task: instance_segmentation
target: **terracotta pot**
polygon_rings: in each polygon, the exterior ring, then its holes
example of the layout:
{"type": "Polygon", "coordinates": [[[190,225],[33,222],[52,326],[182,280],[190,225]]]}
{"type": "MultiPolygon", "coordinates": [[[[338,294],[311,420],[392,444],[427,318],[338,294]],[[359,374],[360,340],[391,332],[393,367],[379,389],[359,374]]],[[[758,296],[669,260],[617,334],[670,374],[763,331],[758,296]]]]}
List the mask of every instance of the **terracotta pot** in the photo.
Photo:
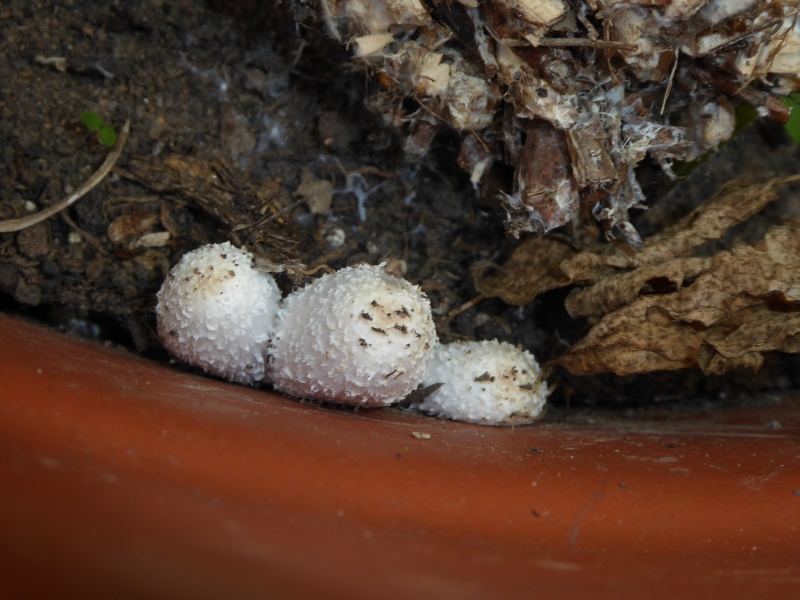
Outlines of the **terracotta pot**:
{"type": "Polygon", "coordinates": [[[554,424],[514,429],[485,428],[387,411],[350,412],[298,403],[267,392],[201,378],[71,338],[15,318],[0,315],[0,390],[0,595],[5,597],[380,598],[715,598],[796,597],[800,591],[800,421],[797,401],[757,410],[732,410],[677,420],[575,427],[554,424]]]}

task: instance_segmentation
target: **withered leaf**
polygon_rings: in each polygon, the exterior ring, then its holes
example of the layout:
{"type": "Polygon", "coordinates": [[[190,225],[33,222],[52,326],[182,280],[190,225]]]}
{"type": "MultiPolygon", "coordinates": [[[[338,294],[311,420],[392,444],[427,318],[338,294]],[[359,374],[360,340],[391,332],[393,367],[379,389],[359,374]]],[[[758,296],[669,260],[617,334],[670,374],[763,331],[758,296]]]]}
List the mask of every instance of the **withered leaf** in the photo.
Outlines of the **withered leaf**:
{"type": "Polygon", "coordinates": [[[545,291],[570,284],[569,278],[558,268],[562,261],[575,254],[573,248],[561,239],[553,237],[528,237],[520,244],[506,264],[499,268],[494,263],[483,261],[474,264],[471,271],[475,285],[479,293],[487,297],[499,297],[509,304],[522,305],[529,303],[539,294],[545,291]]]}
{"type": "Polygon", "coordinates": [[[609,372],[622,375],[662,370],[674,370],[696,366],[698,353],[702,340],[692,328],[672,321],[658,305],[659,297],[650,296],[639,299],[631,305],[605,317],[579,342],[565,355],[552,364],[564,366],[574,375],[592,375],[609,372]]]}
{"type": "Polygon", "coordinates": [[[578,253],[556,238],[530,238],[521,242],[506,264],[492,274],[483,266],[476,265],[473,275],[476,287],[480,293],[488,297],[499,297],[511,305],[529,304],[539,293],[573,284],[594,285],[588,288],[574,292],[567,307],[575,317],[596,314],[604,314],[633,300],[648,281],[664,279],[678,285],[698,275],[704,268],[702,261],[688,259],[696,249],[707,241],[719,239],[732,227],[747,220],[777,198],[775,186],[800,180],[800,175],[753,184],[736,179],[723,186],[714,197],[665,230],[645,240],[642,249],[638,251],[623,243],[597,244],[578,253]]]}
{"type": "Polygon", "coordinates": [[[572,173],[566,135],[546,120],[534,118],[528,124],[526,141],[522,153],[522,160],[518,163],[515,179],[515,194],[505,197],[504,205],[508,213],[507,231],[516,238],[523,231],[534,231],[541,234],[567,223],[575,216],[579,201],[578,186],[572,173]]]}
{"type": "Polygon", "coordinates": [[[323,179],[318,179],[307,169],[301,169],[301,182],[294,192],[295,197],[301,198],[305,199],[308,206],[313,214],[324,215],[328,213],[332,204],[333,194],[333,182],[323,179]]]}
{"type": "Polygon", "coordinates": [[[786,312],[772,310],[763,303],[739,311],[728,319],[733,325],[721,324],[710,329],[704,337],[705,343],[701,346],[699,354],[699,365],[706,374],[721,374],[735,367],[758,369],[763,361],[763,352],[775,350],[790,353],[800,352],[800,312],[786,312]]]}
{"type": "Polygon", "coordinates": [[[757,246],[738,245],[711,258],[705,271],[691,284],[670,294],[641,296],[626,306],[605,316],[585,337],[555,363],[566,367],[574,374],[587,375],[610,372],[620,375],[699,366],[707,373],[722,373],[733,367],[758,368],[763,360],[762,353],[772,351],[797,352],[800,348],[800,221],[788,221],[785,225],[774,227],[757,246]]]}
{"type": "Polygon", "coordinates": [[[594,286],[573,291],[567,299],[566,306],[572,317],[601,315],[617,309],[636,298],[648,282],[662,280],[680,286],[705,270],[709,260],[700,258],[685,258],[705,242],[721,238],[731,227],[747,220],[768,204],[778,199],[774,186],[796,179],[792,177],[754,184],[736,180],[729,182],[710,200],[670,227],[647,239],[642,250],[636,254],[626,248],[615,247],[613,253],[601,256],[580,254],[561,267],[568,273],[579,275],[601,263],[621,268],[625,265],[640,267],[631,271],[626,271],[598,281],[594,286]]]}
{"type": "Polygon", "coordinates": [[[725,184],[709,201],[697,208],[674,224],[661,232],[647,239],[642,251],[635,255],[637,265],[652,264],[666,261],[674,258],[688,256],[705,242],[722,238],[730,228],[749,219],[770,203],[778,199],[775,187],[800,180],[800,175],[774,179],[761,183],[752,183],[741,180],[733,180],[725,184]]]}
{"type": "Polygon", "coordinates": [[[567,310],[573,318],[607,314],[627,304],[639,295],[646,284],[658,280],[662,286],[667,283],[677,288],[681,287],[685,281],[695,278],[707,268],[710,258],[682,258],[655,265],[646,265],[634,270],[602,279],[593,286],[573,290],[564,302],[567,310]]]}

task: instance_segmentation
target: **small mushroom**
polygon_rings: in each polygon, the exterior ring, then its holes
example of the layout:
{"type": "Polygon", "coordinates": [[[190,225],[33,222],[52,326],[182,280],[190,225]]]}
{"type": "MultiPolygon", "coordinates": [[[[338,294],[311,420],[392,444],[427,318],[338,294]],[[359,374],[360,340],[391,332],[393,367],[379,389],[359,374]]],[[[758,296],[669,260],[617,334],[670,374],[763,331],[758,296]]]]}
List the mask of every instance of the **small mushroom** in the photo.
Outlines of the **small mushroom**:
{"type": "Polygon", "coordinates": [[[252,384],[263,379],[266,371],[266,351],[274,330],[281,294],[272,276],[255,268],[252,254],[227,242],[204,246],[185,255],[172,270],[157,294],[158,302],[156,308],[159,338],[170,353],[180,360],[231,381],[247,384],[252,384]]]}
{"type": "Polygon", "coordinates": [[[384,406],[399,401],[419,385],[432,357],[437,338],[428,299],[417,287],[402,279],[386,274],[380,267],[361,265],[328,274],[286,298],[279,314],[278,324],[270,353],[270,375],[276,389],[292,396],[362,406],[384,406]]]}
{"type": "Polygon", "coordinates": [[[517,425],[530,423],[540,417],[543,412],[548,394],[547,384],[542,378],[539,366],[530,352],[518,349],[510,344],[494,340],[477,342],[459,342],[441,345],[436,348],[433,359],[423,380],[425,387],[441,384],[416,407],[420,410],[455,420],[484,425],[517,425]]]}

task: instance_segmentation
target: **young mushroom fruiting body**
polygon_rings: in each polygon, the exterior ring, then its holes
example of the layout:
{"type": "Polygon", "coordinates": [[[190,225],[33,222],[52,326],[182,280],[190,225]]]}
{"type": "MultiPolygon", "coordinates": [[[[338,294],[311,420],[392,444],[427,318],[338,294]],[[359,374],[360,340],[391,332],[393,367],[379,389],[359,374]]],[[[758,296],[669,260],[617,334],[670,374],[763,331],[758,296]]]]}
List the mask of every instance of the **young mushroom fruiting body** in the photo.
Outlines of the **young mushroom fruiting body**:
{"type": "Polygon", "coordinates": [[[258,382],[265,377],[267,347],[274,330],[281,294],[272,276],[253,267],[253,254],[226,243],[205,246],[186,254],[172,270],[158,293],[157,315],[159,336],[166,348],[180,360],[232,381],[247,384],[258,382]]]}
{"type": "Polygon", "coordinates": [[[419,385],[432,357],[437,338],[428,300],[419,288],[404,280],[386,274],[380,267],[362,265],[343,269],[327,275],[287,297],[281,310],[271,351],[270,376],[276,389],[293,396],[363,406],[385,406],[402,399],[419,385]]]}
{"type": "Polygon", "coordinates": [[[548,393],[547,384],[542,380],[539,366],[530,352],[520,350],[510,344],[496,341],[458,342],[438,346],[423,382],[426,387],[438,384],[443,384],[416,407],[426,412],[456,420],[485,425],[503,425],[526,424],[535,420],[542,414],[548,393]]]}

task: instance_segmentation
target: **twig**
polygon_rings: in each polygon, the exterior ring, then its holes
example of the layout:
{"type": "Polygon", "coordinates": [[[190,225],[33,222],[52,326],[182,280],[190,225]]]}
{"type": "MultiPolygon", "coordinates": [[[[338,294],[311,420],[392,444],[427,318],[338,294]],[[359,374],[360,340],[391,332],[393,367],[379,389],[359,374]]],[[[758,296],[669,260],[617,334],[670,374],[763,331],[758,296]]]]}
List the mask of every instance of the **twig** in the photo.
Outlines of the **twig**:
{"type": "Polygon", "coordinates": [[[589,47],[599,49],[609,49],[626,50],[634,52],[638,51],[638,45],[622,42],[607,40],[594,40],[587,38],[538,38],[535,44],[530,43],[535,46],[554,47],[589,47]]]}
{"type": "Polygon", "coordinates": [[[162,198],[155,196],[146,196],[138,197],[122,196],[109,199],[108,203],[114,205],[113,208],[115,208],[129,204],[142,204],[159,202],[162,198]]]}
{"type": "Polygon", "coordinates": [[[486,299],[486,296],[482,295],[479,295],[474,298],[470,300],[458,307],[452,310],[446,315],[446,319],[449,320],[453,319],[454,317],[463,312],[470,309],[486,299]]]}
{"type": "Polygon", "coordinates": [[[484,148],[485,152],[489,153],[490,151],[489,147],[488,146],[480,136],[471,128],[467,129],[478,141],[482,146],[484,148]]]}
{"type": "Polygon", "coordinates": [[[70,218],[68,214],[62,212],[61,216],[67,224],[77,232],[82,238],[87,240],[96,250],[102,254],[108,254],[108,252],[103,245],[96,237],[83,230],[70,218]]]}
{"type": "Polygon", "coordinates": [[[330,267],[326,265],[319,265],[311,269],[305,269],[293,267],[287,265],[285,270],[298,273],[305,276],[312,276],[321,270],[325,270],[328,274],[336,271],[330,267]]]}
{"type": "MultiPolygon", "coordinates": [[[[276,239],[290,245],[296,245],[299,243],[297,240],[293,240],[283,237],[279,236],[276,234],[271,233],[267,233],[267,236],[271,238],[276,239]]],[[[258,239],[262,239],[264,238],[260,238],[258,239]]]]}
{"type": "Polygon", "coordinates": [[[679,52],[678,48],[675,48],[674,53],[674,62],[671,71],[664,97],[662,103],[660,111],[660,115],[664,114],[665,107],[673,85],[674,78],[677,68],[679,60],[679,52]]]}
{"type": "Polygon", "coordinates": [[[357,168],[352,171],[361,174],[369,174],[384,178],[389,179],[396,177],[396,173],[388,171],[383,171],[374,166],[368,165],[357,168]]]}
{"type": "MultiPolygon", "coordinates": [[[[620,81],[613,67],[612,62],[611,53],[607,51],[604,52],[608,69],[614,81],[615,85],[619,85],[620,81]]],[[[613,24],[611,16],[603,22],[603,39],[606,43],[610,41],[610,29],[613,24]]]]}
{"type": "Polygon", "coordinates": [[[73,204],[99,184],[109,173],[122,152],[130,130],[130,121],[126,120],[116,146],[108,155],[102,165],[89,179],[76,190],[59,202],[39,212],[25,217],[0,221],[0,233],[8,233],[22,230],[37,224],[60,212],[73,204]]]}
{"type": "Polygon", "coordinates": [[[638,45],[624,42],[612,41],[605,34],[603,40],[588,38],[540,38],[533,35],[525,35],[523,41],[502,40],[510,46],[523,46],[527,43],[534,47],[554,47],[558,48],[567,47],[588,47],[603,50],[626,50],[634,52],[638,52],[639,48],[638,45]]]}

